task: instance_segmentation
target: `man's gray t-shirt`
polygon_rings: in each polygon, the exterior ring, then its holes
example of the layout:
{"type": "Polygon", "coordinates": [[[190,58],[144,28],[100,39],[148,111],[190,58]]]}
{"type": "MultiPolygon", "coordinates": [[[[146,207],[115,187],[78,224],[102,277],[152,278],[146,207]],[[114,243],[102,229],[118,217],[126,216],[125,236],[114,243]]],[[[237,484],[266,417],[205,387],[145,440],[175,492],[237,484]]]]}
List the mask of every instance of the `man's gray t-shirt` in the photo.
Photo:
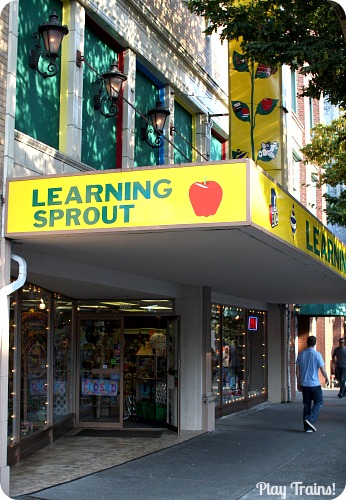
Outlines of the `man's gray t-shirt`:
{"type": "Polygon", "coordinates": [[[334,359],[335,356],[336,358],[336,365],[340,368],[346,368],[346,347],[336,347],[331,358],[334,359]]]}

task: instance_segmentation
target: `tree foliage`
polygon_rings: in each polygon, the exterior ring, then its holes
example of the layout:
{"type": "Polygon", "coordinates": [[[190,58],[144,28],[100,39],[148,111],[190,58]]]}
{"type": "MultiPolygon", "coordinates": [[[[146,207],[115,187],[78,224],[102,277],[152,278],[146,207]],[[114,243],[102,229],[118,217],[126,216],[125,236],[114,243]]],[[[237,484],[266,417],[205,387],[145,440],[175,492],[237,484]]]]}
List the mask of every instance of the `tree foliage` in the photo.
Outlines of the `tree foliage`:
{"type": "Polygon", "coordinates": [[[340,24],[328,0],[283,0],[279,1],[263,0],[231,0],[227,1],[209,0],[186,0],[186,4],[190,11],[206,18],[208,25],[205,34],[219,33],[222,40],[240,40],[245,57],[270,66],[285,64],[289,65],[305,75],[310,75],[311,79],[301,94],[319,99],[322,93],[332,104],[346,106],[346,44],[340,24]]]}
{"type": "MultiPolygon", "coordinates": [[[[317,166],[322,167],[321,183],[329,185],[333,187],[340,185],[342,186],[346,185],[346,113],[344,112],[339,118],[332,121],[330,125],[319,124],[314,127],[311,142],[305,146],[302,150],[308,162],[317,166]]],[[[346,191],[342,191],[339,196],[333,196],[329,194],[324,195],[327,201],[327,206],[326,211],[328,222],[346,227],[346,191]]]]}

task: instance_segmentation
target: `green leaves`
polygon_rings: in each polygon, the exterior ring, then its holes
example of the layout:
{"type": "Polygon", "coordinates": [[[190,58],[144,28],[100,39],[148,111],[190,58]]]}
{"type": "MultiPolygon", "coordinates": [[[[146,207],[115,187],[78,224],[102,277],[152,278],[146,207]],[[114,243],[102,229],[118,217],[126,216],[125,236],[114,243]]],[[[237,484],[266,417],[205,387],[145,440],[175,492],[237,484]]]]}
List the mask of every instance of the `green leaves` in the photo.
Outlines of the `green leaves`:
{"type": "Polygon", "coordinates": [[[234,69],[239,72],[249,72],[248,64],[246,59],[243,54],[238,53],[237,51],[233,51],[233,53],[232,57],[234,69]]]}
{"type": "MultiPolygon", "coordinates": [[[[312,141],[302,149],[306,159],[305,161],[323,168],[321,179],[321,184],[327,184],[333,187],[346,184],[346,112],[340,118],[333,120],[330,125],[326,125],[318,124],[312,131],[312,141]]],[[[342,226],[346,226],[346,192],[342,191],[340,196],[332,196],[328,194],[323,195],[326,199],[327,203],[326,213],[328,222],[332,224],[338,224],[342,226]]]]}
{"type": "Polygon", "coordinates": [[[232,101],[232,108],[235,115],[238,119],[244,122],[250,122],[250,111],[248,106],[246,103],[239,101],[232,101]]]}
{"type": "Polygon", "coordinates": [[[271,113],[276,106],[278,102],[278,99],[265,98],[257,105],[257,109],[256,112],[260,115],[267,115],[271,113]]]}
{"type": "MultiPolygon", "coordinates": [[[[220,2],[215,0],[189,0],[185,3],[191,11],[206,18],[209,22],[205,34],[219,32],[222,40],[242,40],[243,59],[259,61],[264,65],[272,68],[280,64],[287,64],[297,69],[303,75],[310,75],[311,79],[301,94],[316,98],[320,98],[322,92],[334,104],[340,104],[346,108],[346,43],[340,25],[328,0],[273,0],[251,0],[243,3],[233,0],[220,2]]],[[[247,71],[244,63],[242,71],[247,71]]]]}

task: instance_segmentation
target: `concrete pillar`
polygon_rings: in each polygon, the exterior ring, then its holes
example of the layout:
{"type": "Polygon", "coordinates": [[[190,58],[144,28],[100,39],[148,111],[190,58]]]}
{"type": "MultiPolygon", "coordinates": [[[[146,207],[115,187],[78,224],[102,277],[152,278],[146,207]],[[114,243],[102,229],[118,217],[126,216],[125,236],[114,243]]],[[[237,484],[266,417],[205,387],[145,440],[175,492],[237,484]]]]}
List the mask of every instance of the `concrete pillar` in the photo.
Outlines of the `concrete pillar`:
{"type": "Polygon", "coordinates": [[[184,287],[183,298],[176,300],[176,313],[181,316],[181,351],[180,355],[181,361],[180,384],[180,424],[181,430],[213,430],[215,426],[215,408],[211,390],[210,325],[210,289],[205,287],[184,287]]]}
{"type": "Polygon", "coordinates": [[[171,135],[170,130],[174,123],[174,92],[172,87],[166,84],[165,89],[165,98],[164,107],[170,108],[170,114],[166,121],[164,133],[165,137],[169,138],[170,143],[166,141],[164,141],[164,164],[169,165],[174,164],[174,148],[171,143],[175,144],[174,143],[174,134],[171,135]]]}
{"type": "MultiPolygon", "coordinates": [[[[6,101],[3,162],[2,193],[4,193],[7,179],[14,176],[14,140],[15,118],[16,94],[16,73],[17,57],[18,35],[18,2],[11,2],[9,6],[8,29],[8,41],[6,79],[6,86],[3,90],[6,94],[6,101]]],[[[10,478],[10,469],[7,464],[8,407],[8,377],[9,355],[9,301],[8,297],[0,294],[0,483],[2,492],[9,496],[10,478]]],[[[5,215],[5,203],[1,210],[0,262],[0,289],[10,283],[11,245],[9,241],[4,238],[5,215]]]]}
{"type": "Polygon", "coordinates": [[[288,348],[289,341],[288,332],[289,323],[288,322],[288,311],[282,306],[272,304],[269,306],[268,315],[268,401],[273,403],[282,402],[287,402],[289,391],[288,382],[289,384],[288,370],[289,366],[288,361],[288,357],[289,353],[288,348]]]}
{"type": "Polygon", "coordinates": [[[211,127],[206,114],[200,113],[196,115],[196,148],[203,156],[197,154],[196,162],[201,162],[208,161],[210,158],[211,133],[211,127]]]}
{"type": "Polygon", "coordinates": [[[124,72],[127,77],[126,81],[123,85],[123,95],[125,99],[123,101],[123,118],[122,141],[122,169],[124,170],[134,168],[135,133],[135,110],[128,102],[135,106],[135,92],[136,70],[136,54],[130,49],[124,50],[124,72]]]}
{"type": "Polygon", "coordinates": [[[64,37],[63,43],[69,49],[62,52],[61,71],[61,99],[60,128],[61,134],[59,148],[72,158],[79,160],[81,159],[82,138],[82,119],[83,97],[83,71],[88,70],[83,62],[80,68],[76,66],[76,58],[77,50],[84,56],[84,38],[85,12],[83,7],[77,1],[73,1],[64,4],[64,24],[68,24],[69,30],[67,37],[64,37]]]}
{"type": "MultiPolygon", "coordinates": [[[[9,300],[6,295],[0,294],[0,385],[0,480],[1,490],[7,495],[9,495],[9,486],[10,470],[7,464],[7,446],[8,424],[8,377],[9,355],[9,300]]],[[[0,243],[1,247],[0,290],[10,282],[11,245],[2,237],[0,243]]]]}

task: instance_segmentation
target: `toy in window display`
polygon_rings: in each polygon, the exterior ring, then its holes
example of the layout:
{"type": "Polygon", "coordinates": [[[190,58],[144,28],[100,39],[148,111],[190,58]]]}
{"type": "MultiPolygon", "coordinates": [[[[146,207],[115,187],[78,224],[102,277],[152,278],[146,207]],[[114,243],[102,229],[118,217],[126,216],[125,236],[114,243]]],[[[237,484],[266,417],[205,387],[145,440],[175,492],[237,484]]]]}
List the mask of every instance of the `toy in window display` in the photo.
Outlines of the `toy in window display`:
{"type": "Polygon", "coordinates": [[[149,342],[151,346],[155,351],[156,354],[160,356],[164,356],[166,353],[166,335],[163,333],[154,332],[151,336],[149,342]]]}

